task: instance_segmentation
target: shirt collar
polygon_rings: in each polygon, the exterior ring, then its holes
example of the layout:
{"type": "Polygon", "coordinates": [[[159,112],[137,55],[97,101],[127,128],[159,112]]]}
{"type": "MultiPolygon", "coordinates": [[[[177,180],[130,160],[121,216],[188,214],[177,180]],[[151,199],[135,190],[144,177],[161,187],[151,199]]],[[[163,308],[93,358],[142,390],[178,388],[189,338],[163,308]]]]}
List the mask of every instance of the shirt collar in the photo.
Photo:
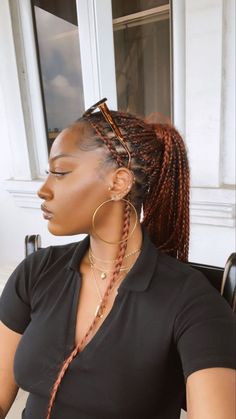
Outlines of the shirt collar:
{"type": "MultiPolygon", "coordinates": [[[[145,291],[149,284],[153,275],[157,264],[158,258],[158,251],[157,249],[150,239],[146,228],[142,226],[143,239],[142,248],[140,253],[135,263],[121,284],[119,289],[125,289],[133,291],[145,291]]],[[[78,243],[67,266],[71,269],[76,271],[77,270],[81,260],[89,245],[90,239],[88,234],[82,241],[78,243]]]]}

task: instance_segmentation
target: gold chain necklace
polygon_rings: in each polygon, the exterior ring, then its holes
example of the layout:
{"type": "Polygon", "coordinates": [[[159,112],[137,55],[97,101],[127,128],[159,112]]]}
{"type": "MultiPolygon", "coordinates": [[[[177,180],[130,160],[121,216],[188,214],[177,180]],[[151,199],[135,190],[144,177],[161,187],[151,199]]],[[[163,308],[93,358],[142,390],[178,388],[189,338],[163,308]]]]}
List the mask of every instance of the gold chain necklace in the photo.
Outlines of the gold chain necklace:
{"type": "MultiPolygon", "coordinates": [[[[103,313],[98,314],[101,307],[101,304],[103,300],[105,294],[105,292],[103,296],[100,289],[100,288],[97,281],[96,276],[94,269],[92,265],[90,265],[91,271],[92,271],[92,275],[94,280],[95,286],[99,299],[99,303],[96,308],[94,316],[96,317],[98,315],[99,318],[101,318],[103,317],[103,313]]],[[[118,294],[118,291],[117,292],[118,294]]]]}
{"type": "MultiPolygon", "coordinates": [[[[100,309],[103,298],[99,287],[97,282],[96,279],[95,273],[93,267],[91,266],[92,275],[94,280],[96,290],[100,301],[96,308],[95,314],[95,318],[100,309]]],[[[104,317],[103,316],[103,314],[99,315],[100,318],[104,317]]]]}
{"type": "MultiPolygon", "coordinates": [[[[98,270],[101,272],[100,276],[102,280],[106,279],[109,272],[112,272],[114,268],[112,269],[108,269],[104,267],[99,267],[95,266],[95,262],[93,260],[94,256],[90,249],[89,250],[89,257],[90,265],[97,270],[98,270]]],[[[121,266],[120,271],[120,272],[125,271],[129,271],[132,265],[128,266],[121,266]]],[[[141,249],[138,249],[134,251],[127,255],[125,256],[127,257],[132,255],[141,251],[141,249]]]]}
{"type": "MultiPolygon", "coordinates": [[[[89,256],[90,265],[97,270],[101,272],[100,276],[102,280],[106,279],[108,274],[111,272],[113,272],[114,268],[112,269],[108,269],[104,267],[103,268],[99,267],[96,266],[90,255],[89,256]]],[[[126,267],[122,266],[121,265],[120,272],[127,271],[129,270],[131,265],[126,267]]]]}
{"type": "MultiPolygon", "coordinates": [[[[101,262],[108,263],[113,263],[117,262],[118,259],[108,260],[101,259],[96,257],[93,253],[90,247],[89,249],[89,253],[93,258],[94,259],[101,262]]],[[[136,253],[141,251],[141,249],[137,249],[133,251],[123,257],[123,259],[125,259],[130,256],[136,254],[136,253]]]]}

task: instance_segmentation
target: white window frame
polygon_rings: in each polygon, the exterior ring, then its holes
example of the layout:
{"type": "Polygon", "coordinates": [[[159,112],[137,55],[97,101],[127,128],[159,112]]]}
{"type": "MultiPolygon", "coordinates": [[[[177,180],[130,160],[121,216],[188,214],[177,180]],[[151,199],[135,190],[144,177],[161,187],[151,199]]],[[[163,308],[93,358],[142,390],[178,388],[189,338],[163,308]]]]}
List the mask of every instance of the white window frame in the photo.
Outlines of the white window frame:
{"type": "Polygon", "coordinates": [[[109,106],[114,109],[117,109],[116,79],[115,68],[112,19],[111,0],[77,0],[78,21],[80,38],[80,47],[83,85],[84,89],[84,95],[85,109],[90,107],[94,103],[103,97],[107,97],[109,106]]]}
{"type": "MultiPolygon", "coordinates": [[[[47,145],[44,116],[38,67],[34,36],[33,20],[30,0],[9,0],[9,8],[11,16],[13,37],[15,46],[15,53],[18,81],[19,79],[19,94],[21,98],[21,108],[19,111],[25,124],[20,133],[25,140],[25,146],[28,151],[28,156],[25,156],[25,161],[22,161],[22,155],[20,164],[25,164],[27,159],[29,161],[30,171],[22,176],[18,176],[18,172],[14,172],[14,180],[32,180],[36,178],[42,178],[44,175],[44,171],[47,165],[47,145]]],[[[13,137],[13,147],[17,147],[18,138],[13,137]]]]}

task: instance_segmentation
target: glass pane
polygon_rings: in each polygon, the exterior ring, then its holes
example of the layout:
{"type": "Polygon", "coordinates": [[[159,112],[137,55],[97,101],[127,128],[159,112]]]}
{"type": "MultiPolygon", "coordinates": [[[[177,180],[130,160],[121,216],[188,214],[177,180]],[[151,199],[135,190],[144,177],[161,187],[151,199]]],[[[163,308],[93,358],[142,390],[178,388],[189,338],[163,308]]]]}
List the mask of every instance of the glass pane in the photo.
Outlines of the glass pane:
{"type": "Polygon", "coordinates": [[[79,43],[79,36],[77,23],[76,6],[76,0],[71,0],[67,2],[61,2],[60,0],[52,1],[36,0],[32,1],[35,19],[35,23],[38,46],[38,51],[40,66],[43,97],[45,108],[45,117],[48,134],[48,148],[49,150],[54,139],[62,129],[79,117],[84,109],[84,104],[81,67],[79,43]]]}
{"type": "Polygon", "coordinates": [[[144,11],[152,8],[169,4],[169,0],[112,0],[112,6],[113,18],[117,18],[123,16],[124,16],[142,11],[144,11]]]}
{"type": "Polygon", "coordinates": [[[116,73],[118,103],[119,109],[143,116],[147,116],[153,113],[159,113],[167,117],[171,117],[171,92],[170,51],[170,28],[169,13],[162,15],[148,15],[143,19],[138,22],[129,20],[127,24],[117,25],[114,26],[114,34],[116,73]]]}

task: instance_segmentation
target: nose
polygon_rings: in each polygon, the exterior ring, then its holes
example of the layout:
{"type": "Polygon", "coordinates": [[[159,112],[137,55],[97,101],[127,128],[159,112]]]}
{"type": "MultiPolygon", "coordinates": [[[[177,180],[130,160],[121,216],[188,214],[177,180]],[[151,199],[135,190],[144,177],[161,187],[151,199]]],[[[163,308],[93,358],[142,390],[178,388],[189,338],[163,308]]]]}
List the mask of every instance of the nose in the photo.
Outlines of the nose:
{"type": "Polygon", "coordinates": [[[47,183],[47,181],[45,181],[42,186],[41,186],[37,192],[37,196],[38,195],[40,199],[46,200],[50,200],[52,197],[52,192],[48,186],[47,183]]]}

